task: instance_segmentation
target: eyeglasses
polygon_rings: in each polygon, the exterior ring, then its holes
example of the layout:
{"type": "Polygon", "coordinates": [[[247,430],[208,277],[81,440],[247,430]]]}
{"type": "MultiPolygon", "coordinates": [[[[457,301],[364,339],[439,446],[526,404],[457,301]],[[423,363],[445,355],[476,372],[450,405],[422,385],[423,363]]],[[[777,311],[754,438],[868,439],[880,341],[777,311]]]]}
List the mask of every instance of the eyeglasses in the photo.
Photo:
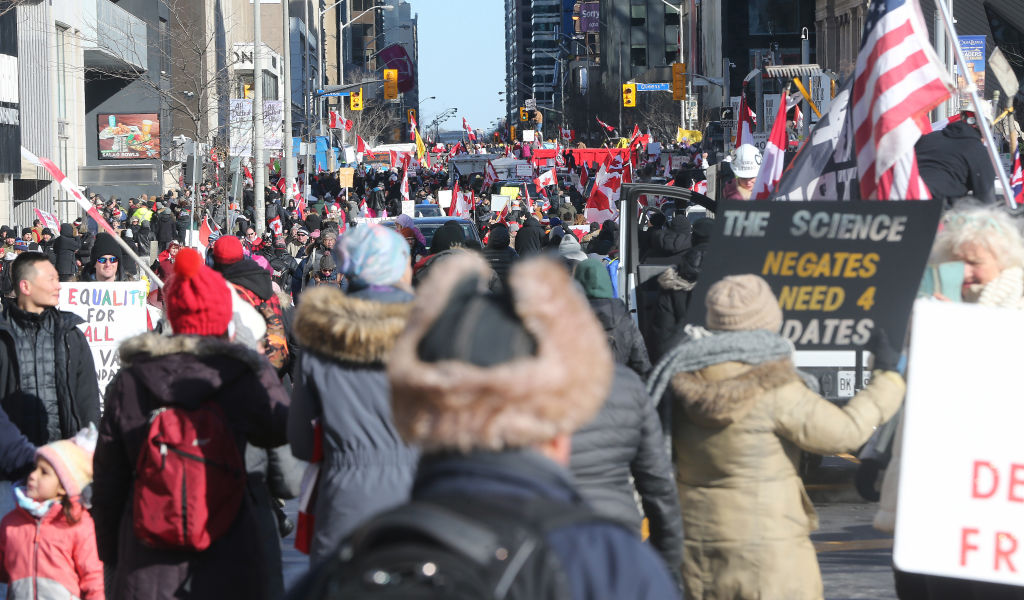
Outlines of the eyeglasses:
{"type": "Polygon", "coordinates": [[[112,257],[100,257],[95,260],[99,264],[106,264],[109,262],[112,264],[117,264],[120,260],[116,257],[110,256],[112,257]]]}

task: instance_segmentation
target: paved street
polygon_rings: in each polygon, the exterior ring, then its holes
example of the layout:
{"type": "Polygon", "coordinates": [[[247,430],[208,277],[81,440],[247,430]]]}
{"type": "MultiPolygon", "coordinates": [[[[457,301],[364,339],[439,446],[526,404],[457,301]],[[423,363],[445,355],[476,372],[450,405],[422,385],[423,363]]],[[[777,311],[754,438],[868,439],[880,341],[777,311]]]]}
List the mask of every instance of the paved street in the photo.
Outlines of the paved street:
{"type": "MultiPolygon", "coordinates": [[[[892,585],[891,562],[891,539],[873,529],[871,523],[877,504],[843,502],[816,505],[821,521],[821,528],[812,537],[818,551],[827,600],[896,600],[892,585]]],[[[285,584],[289,586],[298,580],[308,568],[308,558],[294,549],[294,534],[282,541],[285,584]]],[[[290,501],[285,509],[294,519],[297,508],[296,502],[290,501]]]]}

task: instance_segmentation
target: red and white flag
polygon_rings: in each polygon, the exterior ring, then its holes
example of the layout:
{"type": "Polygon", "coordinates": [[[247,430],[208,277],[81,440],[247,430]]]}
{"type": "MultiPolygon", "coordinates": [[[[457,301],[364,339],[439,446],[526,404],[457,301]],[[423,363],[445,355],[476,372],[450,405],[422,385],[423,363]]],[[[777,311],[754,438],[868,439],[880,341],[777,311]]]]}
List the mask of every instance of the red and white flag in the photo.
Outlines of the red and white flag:
{"type": "Polygon", "coordinates": [[[343,125],[342,121],[338,112],[330,109],[329,114],[329,127],[333,129],[340,129],[343,125]]]}
{"type": "Polygon", "coordinates": [[[753,189],[753,197],[757,200],[766,199],[770,197],[782,176],[785,150],[787,146],[786,112],[787,114],[786,102],[780,102],[778,113],[775,119],[770,136],[764,151],[763,157],[753,189]]]}
{"type": "Polygon", "coordinates": [[[736,148],[743,144],[754,144],[753,131],[757,122],[756,115],[749,107],[746,102],[746,89],[741,93],[736,136],[735,143],[736,148]]]}
{"type": "Polygon", "coordinates": [[[1022,164],[1019,144],[1016,149],[1013,164],[1013,168],[1010,183],[1014,196],[1017,205],[1024,205],[1024,168],[1022,164]]]}
{"type": "Polygon", "coordinates": [[[616,206],[621,188],[623,164],[621,156],[616,156],[608,167],[602,165],[595,177],[595,182],[585,209],[585,216],[588,222],[602,222],[609,219],[617,219],[618,212],[616,206]]]}
{"type": "Polygon", "coordinates": [[[953,83],[932,49],[918,0],[877,0],[872,2],[865,21],[863,37],[855,68],[852,101],[854,136],[861,198],[882,200],[931,199],[930,192],[919,174],[914,146],[921,135],[932,130],[926,113],[950,97],[953,83]]]}
{"type": "Polygon", "coordinates": [[[579,182],[577,188],[581,194],[585,192],[587,184],[589,180],[589,175],[588,166],[586,162],[584,162],[581,167],[579,182]]]}
{"type": "Polygon", "coordinates": [[[961,113],[957,113],[951,116],[932,123],[931,126],[931,131],[933,132],[942,130],[952,123],[960,121],[962,117],[961,113]]]}
{"type": "Polygon", "coordinates": [[[574,130],[567,128],[560,128],[560,137],[567,140],[571,140],[575,139],[574,130]]]}
{"type": "Polygon", "coordinates": [[[417,121],[414,113],[409,112],[409,129],[410,141],[415,141],[415,136],[417,128],[417,121]]]}
{"type": "Polygon", "coordinates": [[[467,134],[467,139],[471,142],[476,142],[476,135],[472,129],[469,125],[464,116],[463,118],[463,128],[467,134]]]}
{"type": "Polygon", "coordinates": [[[497,183],[499,180],[495,169],[492,164],[490,160],[488,160],[485,170],[484,174],[483,185],[485,189],[489,188],[492,184],[497,183]]]}
{"type": "Polygon", "coordinates": [[[595,116],[595,118],[599,124],[600,125],[609,133],[614,132],[615,128],[599,119],[599,118],[595,116]]]}
{"type": "Polygon", "coordinates": [[[279,214],[269,221],[269,225],[271,230],[275,235],[279,236],[283,234],[283,225],[279,214]]]}
{"type": "Polygon", "coordinates": [[[532,213],[534,209],[533,200],[529,195],[526,182],[522,183],[522,196],[523,200],[526,204],[527,210],[528,212],[532,213]]]}
{"type": "Polygon", "coordinates": [[[407,156],[403,163],[403,173],[401,185],[401,193],[403,201],[407,201],[410,200],[408,174],[409,160],[407,156]]]}
{"type": "Polygon", "coordinates": [[[247,166],[243,166],[243,174],[246,180],[250,184],[254,184],[254,179],[251,171],[247,166]]]}
{"type": "Polygon", "coordinates": [[[53,232],[55,236],[59,236],[60,226],[58,219],[51,213],[34,207],[34,211],[38,219],[43,223],[44,227],[48,228],[53,232]]]}
{"type": "Polygon", "coordinates": [[[666,163],[663,175],[664,178],[668,179],[672,177],[671,172],[672,174],[672,156],[673,155],[669,154],[667,163],[666,163]]]}
{"type": "Polygon", "coordinates": [[[357,153],[361,153],[371,158],[375,158],[375,156],[369,148],[361,137],[357,135],[357,153]]]}
{"type": "Polygon", "coordinates": [[[534,179],[535,186],[538,193],[544,193],[544,187],[552,185],[558,186],[557,177],[555,169],[553,168],[534,179]]]}

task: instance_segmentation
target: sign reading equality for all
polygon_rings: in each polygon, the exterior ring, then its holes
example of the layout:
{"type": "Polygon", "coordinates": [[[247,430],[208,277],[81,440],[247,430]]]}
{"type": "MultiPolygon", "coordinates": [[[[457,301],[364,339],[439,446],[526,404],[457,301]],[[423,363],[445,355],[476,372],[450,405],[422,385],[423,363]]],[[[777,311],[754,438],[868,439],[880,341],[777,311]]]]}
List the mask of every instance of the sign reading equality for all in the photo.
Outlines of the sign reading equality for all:
{"type": "Polygon", "coordinates": [[[941,203],[928,201],[842,203],[829,201],[784,202],[719,201],[712,245],[692,301],[688,322],[704,325],[704,300],[709,286],[727,276],[750,273],[760,275],[768,282],[779,301],[784,318],[781,334],[791,340],[799,350],[851,350],[865,345],[875,329],[881,327],[896,344],[903,339],[909,315],[937,227],[941,203]]]}
{"type": "Polygon", "coordinates": [[[86,321],[78,326],[83,332],[91,350],[101,397],[105,392],[107,385],[120,368],[118,347],[123,340],[147,331],[146,286],[144,282],[70,282],[61,284],[59,309],[74,313],[86,321]]]}
{"type": "Polygon", "coordinates": [[[1020,424],[1024,419],[1024,403],[1020,402],[1020,364],[1019,341],[1024,335],[1024,313],[1015,310],[921,299],[915,304],[908,370],[908,388],[905,408],[893,559],[896,567],[907,572],[1024,586],[1024,447],[1020,443],[1020,424]],[[936,448],[943,448],[941,459],[936,458],[936,448]]]}

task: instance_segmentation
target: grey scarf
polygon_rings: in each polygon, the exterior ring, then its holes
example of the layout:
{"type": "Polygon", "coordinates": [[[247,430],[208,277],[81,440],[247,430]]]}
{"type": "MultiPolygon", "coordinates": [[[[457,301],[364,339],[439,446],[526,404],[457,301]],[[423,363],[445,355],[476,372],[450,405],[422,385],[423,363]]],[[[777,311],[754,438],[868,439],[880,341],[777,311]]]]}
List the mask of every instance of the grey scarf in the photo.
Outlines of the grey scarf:
{"type": "Polygon", "coordinates": [[[791,357],[794,351],[793,343],[779,335],[763,330],[751,331],[727,331],[717,332],[701,337],[692,337],[676,346],[663,357],[651,372],[647,382],[647,392],[655,402],[659,402],[674,375],[679,372],[691,372],[716,364],[729,361],[736,361],[754,365],[774,360],[791,357]]]}

